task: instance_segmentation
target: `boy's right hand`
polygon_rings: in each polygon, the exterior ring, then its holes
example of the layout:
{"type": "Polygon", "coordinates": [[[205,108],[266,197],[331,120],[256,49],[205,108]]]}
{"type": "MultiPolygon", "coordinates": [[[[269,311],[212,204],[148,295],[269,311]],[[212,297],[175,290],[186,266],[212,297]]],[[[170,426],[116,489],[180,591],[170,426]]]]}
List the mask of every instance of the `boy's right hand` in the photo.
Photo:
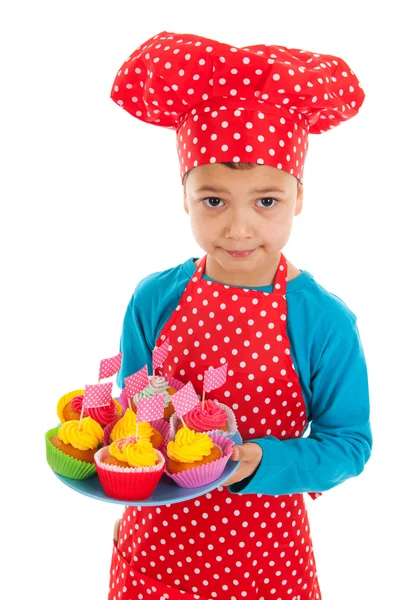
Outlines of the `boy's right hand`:
{"type": "Polygon", "coordinates": [[[121,523],[121,519],[118,519],[115,524],[114,527],[114,533],[113,538],[116,543],[118,542],[119,534],[121,523]]]}

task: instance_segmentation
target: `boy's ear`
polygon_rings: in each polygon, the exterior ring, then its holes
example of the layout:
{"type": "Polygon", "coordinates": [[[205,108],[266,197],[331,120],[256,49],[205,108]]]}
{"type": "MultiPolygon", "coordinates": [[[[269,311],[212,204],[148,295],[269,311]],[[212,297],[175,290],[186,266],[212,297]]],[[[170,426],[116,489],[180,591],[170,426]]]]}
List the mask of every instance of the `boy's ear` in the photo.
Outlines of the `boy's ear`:
{"type": "Polygon", "coordinates": [[[303,185],[301,184],[298,189],[297,191],[297,195],[295,207],[295,211],[294,215],[296,216],[300,214],[302,210],[303,204],[303,185]]]}
{"type": "Polygon", "coordinates": [[[187,214],[189,214],[189,211],[187,199],[186,193],[184,190],[184,209],[187,214]]]}

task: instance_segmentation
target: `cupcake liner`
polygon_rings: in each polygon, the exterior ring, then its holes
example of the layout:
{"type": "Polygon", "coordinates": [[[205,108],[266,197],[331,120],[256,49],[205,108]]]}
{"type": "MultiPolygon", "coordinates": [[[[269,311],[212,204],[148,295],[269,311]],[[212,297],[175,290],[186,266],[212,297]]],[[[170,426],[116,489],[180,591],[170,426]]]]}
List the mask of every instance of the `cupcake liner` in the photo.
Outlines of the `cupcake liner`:
{"type": "Polygon", "coordinates": [[[153,428],[159,431],[162,435],[164,439],[163,444],[162,442],[161,446],[157,449],[163,453],[166,448],[168,442],[170,437],[170,424],[169,422],[164,420],[165,419],[157,419],[159,420],[151,421],[150,423],[153,428]]]}
{"type": "Polygon", "coordinates": [[[106,464],[101,461],[109,455],[109,447],[107,446],[99,450],[94,457],[96,469],[102,486],[106,495],[113,498],[124,501],[128,501],[143,500],[152,494],[165,470],[165,460],[162,453],[156,450],[159,460],[159,464],[151,467],[140,467],[136,468],[130,467],[122,467],[106,464]]]}
{"type": "Polygon", "coordinates": [[[118,417],[122,416],[123,410],[123,408],[116,398],[113,398],[113,400],[115,404],[116,409],[116,413],[117,417],[118,417]]]}
{"type": "Polygon", "coordinates": [[[233,451],[234,443],[231,439],[218,435],[210,435],[211,438],[214,444],[222,449],[223,455],[221,458],[209,463],[175,474],[170,474],[167,469],[165,472],[178,486],[185,488],[192,488],[204,486],[218,479],[222,474],[228,461],[231,456],[233,451]]]}
{"type": "MultiPolygon", "coordinates": [[[[237,425],[236,418],[231,408],[226,405],[219,402],[220,401],[215,400],[216,404],[218,404],[227,414],[227,430],[225,431],[218,429],[202,432],[208,435],[218,435],[230,438],[234,436],[238,430],[237,425]]],[[[171,417],[170,421],[171,427],[170,436],[170,440],[175,439],[177,428],[180,422],[180,419],[175,412],[171,417]]],[[[186,417],[183,417],[184,422],[186,417]]]]}
{"type": "Polygon", "coordinates": [[[65,419],[63,415],[63,410],[64,408],[74,397],[79,396],[84,394],[85,390],[79,389],[74,391],[73,391],[66,394],[59,399],[57,405],[57,415],[61,423],[65,423],[65,419]]]}
{"type": "MultiPolygon", "coordinates": [[[[163,435],[164,440],[159,450],[163,450],[168,442],[170,438],[170,423],[162,419],[158,419],[150,422],[151,426],[159,431],[163,435]]],[[[113,421],[108,425],[104,429],[103,446],[109,446],[112,442],[110,436],[114,425],[123,417],[119,417],[113,421]]]]}
{"type": "Polygon", "coordinates": [[[128,402],[126,394],[126,388],[122,389],[118,399],[118,401],[122,409],[122,413],[123,415],[128,407],[128,402]]]}
{"type": "Polygon", "coordinates": [[[46,446],[46,455],[47,461],[52,470],[61,475],[69,478],[79,480],[86,479],[92,476],[97,472],[94,464],[82,461],[67,455],[52,444],[49,438],[58,433],[59,427],[56,427],[46,432],[45,436],[46,446]]]}
{"type": "Polygon", "coordinates": [[[163,375],[164,379],[168,382],[170,386],[176,389],[176,391],[178,391],[183,388],[185,384],[173,377],[167,375],[163,375]]]}
{"type": "Polygon", "coordinates": [[[104,429],[104,436],[102,441],[103,445],[103,446],[107,446],[111,444],[112,442],[111,437],[110,439],[111,432],[114,426],[122,417],[119,417],[109,423],[104,429]]]}

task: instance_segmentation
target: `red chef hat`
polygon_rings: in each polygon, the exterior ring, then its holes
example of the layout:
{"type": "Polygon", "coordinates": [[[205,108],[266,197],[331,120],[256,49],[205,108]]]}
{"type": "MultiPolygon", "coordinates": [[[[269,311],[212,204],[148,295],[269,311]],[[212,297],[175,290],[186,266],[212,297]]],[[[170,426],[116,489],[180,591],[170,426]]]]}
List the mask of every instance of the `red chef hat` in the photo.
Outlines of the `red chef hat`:
{"type": "Polygon", "coordinates": [[[257,45],[240,48],[192,34],[178,34],[163,31],[144,43],[129,56],[118,72],[112,87],[111,98],[129,113],[142,121],[176,130],[181,177],[190,169],[199,165],[218,162],[251,162],[268,165],[289,172],[302,182],[304,163],[308,147],[308,133],[321,133],[354,116],[362,105],[365,95],[355,74],[342,59],[334,56],[274,45],[257,45]]]}

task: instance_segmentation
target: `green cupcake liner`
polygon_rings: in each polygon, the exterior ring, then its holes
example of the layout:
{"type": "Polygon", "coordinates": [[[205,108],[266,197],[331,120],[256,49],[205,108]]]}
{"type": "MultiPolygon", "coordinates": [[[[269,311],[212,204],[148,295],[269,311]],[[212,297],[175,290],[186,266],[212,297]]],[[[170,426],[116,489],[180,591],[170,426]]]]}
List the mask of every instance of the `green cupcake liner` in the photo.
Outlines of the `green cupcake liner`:
{"type": "Polygon", "coordinates": [[[96,468],[94,464],[78,460],[65,454],[50,442],[50,437],[57,433],[59,428],[58,427],[47,431],[45,435],[46,447],[46,455],[47,461],[52,470],[61,475],[73,479],[77,479],[79,480],[86,479],[96,474],[96,468]]]}

